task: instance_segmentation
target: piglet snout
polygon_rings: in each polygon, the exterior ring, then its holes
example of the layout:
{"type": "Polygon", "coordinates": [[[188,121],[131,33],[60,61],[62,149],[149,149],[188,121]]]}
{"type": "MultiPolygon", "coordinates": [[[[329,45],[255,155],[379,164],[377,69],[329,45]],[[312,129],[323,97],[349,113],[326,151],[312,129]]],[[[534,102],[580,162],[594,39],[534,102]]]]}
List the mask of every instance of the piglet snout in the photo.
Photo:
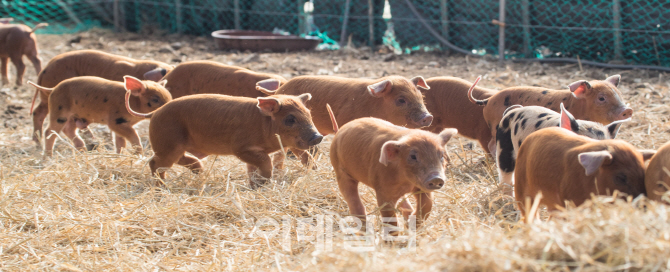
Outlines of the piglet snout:
{"type": "Polygon", "coordinates": [[[313,146],[319,144],[323,139],[323,135],[317,133],[308,141],[308,144],[309,146],[313,146]]]}
{"type": "Polygon", "coordinates": [[[633,109],[629,108],[625,108],[619,115],[618,118],[619,120],[623,120],[627,119],[631,117],[633,113],[633,109]]]}
{"type": "Polygon", "coordinates": [[[418,123],[419,125],[423,127],[430,126],[433,120],[433,116],[430,114],[426,114],[418,123]]]}
{"type": "Polygon", "coordinates": [[[444,176],[437,173],[432,173],[428,178],[425,183],[425,188],[431,190],[435,190],[439,189],[443,187],[445,183],[445,178],[444,176]]]}

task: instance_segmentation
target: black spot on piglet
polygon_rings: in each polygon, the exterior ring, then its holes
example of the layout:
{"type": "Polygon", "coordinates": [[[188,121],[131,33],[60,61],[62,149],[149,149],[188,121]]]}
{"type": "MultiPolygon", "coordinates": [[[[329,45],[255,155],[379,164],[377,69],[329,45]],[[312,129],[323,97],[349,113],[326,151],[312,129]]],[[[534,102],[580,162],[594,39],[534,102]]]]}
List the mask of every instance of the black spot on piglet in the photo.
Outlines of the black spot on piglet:
{"type": "Polygon", "coordinates": [[[65,118],[59,118],[56,120],[58,123],[62,123],[61,124],[66,122],[68,120],[65,118]]]}
{"type": "Polygon", "coordinates": [[[128,122],[127,120],[121,117],[116,119],[115,118],[115,122],[118,126],[118,124],[122,124],[128,122]]]}

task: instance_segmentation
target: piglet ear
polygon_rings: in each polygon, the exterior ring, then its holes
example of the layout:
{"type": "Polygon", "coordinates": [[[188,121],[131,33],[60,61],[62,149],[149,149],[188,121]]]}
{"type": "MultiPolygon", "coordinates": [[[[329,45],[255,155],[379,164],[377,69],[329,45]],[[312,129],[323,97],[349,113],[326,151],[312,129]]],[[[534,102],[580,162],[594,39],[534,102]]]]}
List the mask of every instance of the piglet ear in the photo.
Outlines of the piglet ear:
{"type": "Polygon", "coordinates": [[[262,114],[269,116],[271,116],[279,111],[281,107],[280,101],[278,99],[270,97],[259,97],[257,98],[258,102],[257,106],[262,114]]]}
{"type": "Polygon", "coordinates": [[[429,90],[430,88],[423,77],[421,76],[417,76],[410,79],[410,80],[415,86],[420,87],[425,90],[429,90]]]}
{"type": "Polygon", "coordinates": [[[306,104],[310,99],[311,101],[312,95],[310,93],[305,93],[298,96],[298,97],[304,105],[308,105],[306,104]]]}
{"type": "Polygon", "coordinates": [[[383,80],[383,81],[367,86],[367,88],[370,94],[375,97],[382,97],[390,92],[391,88],[392,88],[392,84],[390,80],[383,80]]]}
{"type": "Polygon", "coordinates": [[[592,152],[588,152],[580,153],[578,156],[579,163],[583,166],[586,171],[586,175],[589,176],[595,173],[601,166],[606,159],[611,161],[612,157],[610,153],[606,151],[594,151],[592,152]]]}
{"type": "Polygon", "coordinates": [[[271,79],[267,79],[259,81],[256,84],[256,86],[258,86],[270,91],[276,91],[280,86],[280,81],[276,79],[270,78],[271,79]]]}
{"type": "Polygon", "coordinates": [[[143,76],[145,80],[148,80],[157,82],[159,81],[167,74],[167,70],[163,68],[158,67],[145,73],[143,76]]]}
{"type": "Polygon", "coordinates": [[[646,161],[650,159],[656,154],[656,150],[638,150],[642,155],[643,156],[643,160],[646,161]]]}
{"type": "Polygon", "coordinates": [[[458,133],[458,130],[454,128],[448,128],[441,131],[438,136],[440,137],[442,141],[441,145],[443,146],[446,145],[449,140],[458,133]]]}
{"type": "Polygon", "coordinates": [[[560,126],[565,129],[575,132],[578,131],[578,124],[572,114],[569,113],[565,108],[563,103],[561,103],[560,106],[561,111],[560,122],[560,126]]]}
{"type": "Polygon", "coordinates": [[[398,141],[388,141],[383,144],[383,145],[381,149],[381,153],[380,157],[379,162],[386,166],[388,166],[389,162],[398,159],[398,156],[400,151],[400,147],[402,143],[398,141]]]}
{"type": "Polygon", "coordinates": [[[575,97],[579,99],[584,98],[587,90],[591,89],[591,85],[586,81],[585,80],[582,80],[571,83],[568,87],[575,97]]]}
{"type": "Polygon", "coordinates": [[[608,133],[609,131],[610,139],[614,139],[623,123],[631,120],[631,118],[629,118],[627,119],[615,121],[611,123],[606,126],[608,133]]]}
{"type": "Polygon", "coordinates": [[[166,80],[168,79],[163,79],[165,80],[161,80],[161,81],[157,83],[160,85],[164,87],[165,87],[168,81],[166,80]]]}
{"type": "Polygon", "coordinates": [[[146,87],[144,83],[138,79],[134,77],[130,76],[124,76],[124,80],[125,88],[126,90],[131,92],[132,95],[136,96],[140,96],[140,94],[146,90],[146,87]]]}
{"type": "Polygon", "coordinates": [[[619,75],[614,75],[609,77],[604,81],[606,81],[610,83],[616,87],[618,87],[619,84],[621,80],[621,76],[619,75]]]}

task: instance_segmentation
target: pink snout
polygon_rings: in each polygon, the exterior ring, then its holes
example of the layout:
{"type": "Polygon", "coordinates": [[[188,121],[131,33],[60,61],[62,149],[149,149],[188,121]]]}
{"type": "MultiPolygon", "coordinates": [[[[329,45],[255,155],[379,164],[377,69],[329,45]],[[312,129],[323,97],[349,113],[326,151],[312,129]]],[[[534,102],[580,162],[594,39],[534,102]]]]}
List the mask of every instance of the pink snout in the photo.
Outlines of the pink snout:
{"type": "Polygon", "coordinates": [[[627,107],[619,114],[618,119],[619,120],[624,120],[629,118],[632,117],[633,111],[633,109],[627,107]]]}
{"type": "Polygon", "coordinates": [[[425,127],[430,126],[433,120],[433,116],[431,114],[427,114],[417,122],[415,123],[420,127],[425,127]]]}
{"type": "Polygon", "coordinates": [[[435,172],[430,174],[424,183],[425,187],[430,190],[435,190],[439,189],[443,187],[445,183],[446,177],[442,174],[435,172]]]}

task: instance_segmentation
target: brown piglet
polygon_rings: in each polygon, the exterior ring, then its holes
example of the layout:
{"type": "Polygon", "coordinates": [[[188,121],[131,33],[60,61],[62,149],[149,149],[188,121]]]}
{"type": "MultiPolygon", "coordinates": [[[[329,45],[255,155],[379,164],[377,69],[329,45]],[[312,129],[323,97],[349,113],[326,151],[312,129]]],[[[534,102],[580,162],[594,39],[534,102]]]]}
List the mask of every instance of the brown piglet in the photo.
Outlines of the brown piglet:
{"type": "MultiPolygon", "coordinates": [[[[490,129],[483,116],[483,107],[470,103],[467,95],[472,83],[459,78],[442,76],[430,78],[426,80],[427,84],[432,88],[428,91],[423,91],[425,104],[428,110],[434,117],[431,125],[422,129],[437,133],[446,128],[454,128],[458,129],[458,135],[477,140],[486,153],[490,153],[488,146],[492,139],[490,129]]],[[[477,86],[471,92],[476,99],[485,99],[494,95],[498,91],[477,86]]]]}
{"type": "Polygon", "coordinates": [[[670,141],[669,143],[664,144],[651,159],[647,167],[645,174],[645,185],[648,199],[662,201],[667,204],[670,204],[670,199],[667,193],[670,189],[670,141]],[[665,199],[663,198],[665,194],[665,199]]]}
{"type": "Polygon", "coordinates": [[[241,67],[225,65],[214,61],[191,61],[182,63],[178,65],[164,77],[168,82],[166,87],[175,99],[183,96],[197,94],[208,93],[255,98],[267,95],[255,89],[257,82],[266,82],[270,84],[268,88],[276,89],[281,84],[285,83],[286,79],[278,75],[257,72],[241,67]],[[270,81],[264,81],[264,80],[273,79],[270,81]]]}
{"type": "MultiPolygon", "coordinates": [[[[618,191],[634,197],[645,193],[645,170],[644,161],[649,159],[656,152],[647,150],[638,150],[623,140],[596,140],[582,136],[563,128],[553,127],[542,129],[532,133],[524,140],[519,149],[515,169],[515,198],[521,208],[522,215],[529,214],[529,210],[534,205],[532,201],[538,193],[543,194],[539,204],[545,204],[549,210],[555,210],[559,207],[565,207],[565,202],[570,201],[579,206],[593,195],[608,195],[618,191]]],[[[534,214],[528,218],[536,218],[534,214]]]]}
{"type": "MultiPolygon", "coordinates": [[[[263,181],[272,177],[272,161],[268,154],[278,151],[282,146],[306,149],[321,142],[323,136],[317,132],[305,103],[312,97],[309,93],[298,96],[276,95],[265,97],[251,98],[212,94],[198,94],[182,97],[174,100],[150,114],[138,114],[132,110],[131,105],[127,105],[128,111],[140,118],[151,118],[149,129],[151,145],[155,154],[149,163],[152,174],[156,175],[158,168],[169,168],[175,163],[186,167],[197,174],[202,168],[201,159],[209,155],[233,155],[246,163],[252,189],[263,181]],[[256,170],[260,171],[261,179],[255,175],[256,170]]],[[[165,179],[165,173],[161,171],[159,175],[161,179],[165,179]]]]}
{"type": "MultiPolygon", "coordinates": [[[[147,60],[137,60],[130,58],[94,50],[79,50],[65,53],[58,55],[49,61],[43,71],[39,74],[37,84],[46,88],[53,88],[61,82],[67,79],[80,76],[94,76],[109,80],[123,82],[126,75],[145,80],[149,80],[157,82],[174,67],[162,62],[147,60]]],[[[33,140],[39,145],[40,141],[38,135],[41,135],[44,121],[49,111],[47,94],[36,89],[31,108],[34,128],[33,135],[33,140]],[[34,104],[39,93],[40,103],[33,111],[34,104]]]]}
{"type": "Polygon", "coordinates": [[[124,98],[127,90],[132,96],[128,103],[142,112],[150,112],[160,107],[172,99],[170,94],[164,87],[165,81],[158,83],[151,81],[142,81],[129,75],[124,77],[125,82],[112,81],[97,77],[84,76],[64,80],[53,88],[48,88],[29,82],[48,97],[50,119],[48,128],[45,132],[45,156],[51,156],[56,137],[50,134],[57,134],[63,131],[66,136],[71,139],[77,149],[83,149],[85,144],[83,140],[76,133],[77,129],[85,129],[89,124],[94,123],[106,124],[115,134],[115,140],[116,152],[118,153],[125,147],[127,139],[138,151],[142,149],[139,136],[132,126],[144,119],[131,115],[124,107],[124,98]]]}
{"type": "MultiPolygon", "coordinates": [[[[272,80],[267,80],[258,84],[257,89],[267,94],[278,94],[297,95],[309,92],[313,97],[308,103],[314,123],[319,132],[324,135],[333,133],[329,114],[326,110],[326,103],[333,107],[338,124],[344,125],[353,120],[364,117],[373,117],[386,120],[396,125],[407,126],[413,128],[425,127],[431,124],[433,117],[427,110],[424,104],[423,96],[418,88],[429,89],[424,79],[420,76],[409,79],[399,76],[390,76],[378,79],[356,79],[331,76],[299,76],[278,87],[277,91],[268,89],[261,84],[268,86],[272,80]]],[[[298,150],[292,150],[297,156],[301,157],[303,165],[307,165],[310,161],[309,153],[298,150]]]]}
{"type": "Polygon", "coordinates": [[[9,20],[0,25],[0,54],[2,82],[3,86],[9,84],[8,73],[8,64],[10,60],[16,68],[17,72],[16,81],[16,85],[21,86],[23,83],[23,78],[25,71],[25,66],[23,59],[24,54],[31,61],[37,74],[41,72],[41,61],[38,55],[37,39],[34,32],[38,29],[48,26],[46,23],[41,23],[32,28],[21,24],[6,24],[12,20],[9,20]]]}
{"type": "MultiPolygon", "coordinates": [[[[446,181],[445,172],[448,160],[445,144],[457,133],[457,129],[446,129],[437,134],[422,130],[405,128],[377,118],[360,118],[344,125],[335,135],[331,143],[330,157],[341,194],[349,206],[350,214],[364,219],[366,211],[359,195],[358,184],[362,183],[372,188],[375,192],[382,217],[387,218],[395,218],[396,203],[406,194],[410,193],[415,197],[418,206],[415,211],[404,198],[399,204],[399,208],[406,220],[410,215],[417,215],[417,226],[428,217],[433,205],[432,191],[442,188],[446,181]]],[[[394,224],[394,219],[388,223],[394,224]]]]}
{"type": "MultiPolygon", "coordinates": [[[[630,118],[634,111],[624,103],[623,95],[617,88],[622,78],[618,75],[613,75],[604,80],[586,81],[582,80],[569,84],[568,89],[558,90],[552,90],[544,88],[526,86],[506,88],[487,99],[480,100],[473,97],[473,91],[468,92],[468,97],[473,104],[484,106],[483,113],[490,130],[492,137],[489,143],[489,149],[493,154],[495,150],[495,137],[498,125],[503,118],[503,114],[508,107],[513,105],[532,106],[542,106],[560,113],[560,103],[564,104],[566,110],[570,111],[576,119],[591,121],[603,124],[609,124],[613,122],[630,118]]],[[[477,84],[480,78],[478,78],[472,86],[477,84]]]]}

